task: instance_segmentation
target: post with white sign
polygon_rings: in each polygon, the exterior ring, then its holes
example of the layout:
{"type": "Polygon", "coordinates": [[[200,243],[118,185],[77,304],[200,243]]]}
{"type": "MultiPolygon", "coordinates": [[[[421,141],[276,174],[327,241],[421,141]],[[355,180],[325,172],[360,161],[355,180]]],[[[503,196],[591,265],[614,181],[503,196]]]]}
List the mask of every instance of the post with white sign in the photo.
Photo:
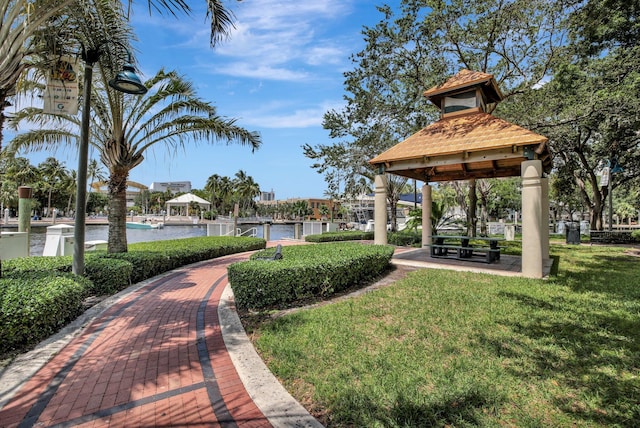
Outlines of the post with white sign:
{"type": "Polygon", "coordinates": [[[44,97],[44,101],[43,112],[51,114],[63,114],[76,115],[78,112],[78,97],[79,93],[78,74],[78,63],[77,59],[69,56],[61,56],[54,61],[54,65],[49,72],[44,97]]]}

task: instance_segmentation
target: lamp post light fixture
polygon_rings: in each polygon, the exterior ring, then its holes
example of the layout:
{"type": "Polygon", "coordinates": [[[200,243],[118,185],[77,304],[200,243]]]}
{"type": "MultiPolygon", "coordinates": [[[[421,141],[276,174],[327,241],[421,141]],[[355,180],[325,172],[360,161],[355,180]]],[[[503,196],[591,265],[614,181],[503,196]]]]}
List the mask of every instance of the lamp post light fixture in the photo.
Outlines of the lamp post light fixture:
{"type": "Polygon", "coordinates": [[[84,271],[84,252],[86,209],[86,197],[87,175],[89,132],[91,93],[93,66],[99,59],[103,52],[101,48],[108,42],[120,45],[126,50],[128,57],[122,71],[109,81],[109,86],[116,90],[124,93],[140,95],[146,93],[147,89],[136,74],[132,62],[132,55],[128,48],[118,41],[108,41],[88,50],[83,47],[82,58],[85,64],[83,95],[83,101],[80,142],[78,153],[77,188],[74,229],[74,242],[72,268],[74,274],[82,275],[84,271]]]}

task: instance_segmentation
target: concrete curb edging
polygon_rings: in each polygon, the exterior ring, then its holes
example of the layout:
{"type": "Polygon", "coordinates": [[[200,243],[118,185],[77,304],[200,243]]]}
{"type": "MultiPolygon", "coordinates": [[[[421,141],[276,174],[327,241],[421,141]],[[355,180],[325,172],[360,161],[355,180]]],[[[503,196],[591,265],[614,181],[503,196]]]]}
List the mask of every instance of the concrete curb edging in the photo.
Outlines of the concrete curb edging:
{"type": "Polygon", "coordinates": [[[302,427],[323,428],[322,424],[311,415],[298,401],[294,399],[269,370],[259,356],[248,338],[237,313],[233,308],[232,298],[233,294],[230,285],[227,285],[221,297],[218,309],[218,315],[223,338],[229,354],[239,376],[251,398],[273,426],[277,428],[284,427],[304,428],[302,427]]]}

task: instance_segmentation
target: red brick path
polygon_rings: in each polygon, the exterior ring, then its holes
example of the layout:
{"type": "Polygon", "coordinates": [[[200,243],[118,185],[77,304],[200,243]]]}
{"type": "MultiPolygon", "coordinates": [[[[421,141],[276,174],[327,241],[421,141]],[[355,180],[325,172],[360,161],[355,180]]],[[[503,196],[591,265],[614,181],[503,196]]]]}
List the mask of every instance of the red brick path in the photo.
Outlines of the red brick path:
{"type": "Polygon", "coordinates": [[[229,263],[246,259],[247,255],[243,254],[212,260],[159,278],[119,301],[97,318],[21,388],[0,412],[0,427],[63,426],[100,427],[149,426],[267,427],[271,425],[248,395],[232,363],[222,338],[217,311],[221,294],[227,284],[226,269],[229,263]]]}

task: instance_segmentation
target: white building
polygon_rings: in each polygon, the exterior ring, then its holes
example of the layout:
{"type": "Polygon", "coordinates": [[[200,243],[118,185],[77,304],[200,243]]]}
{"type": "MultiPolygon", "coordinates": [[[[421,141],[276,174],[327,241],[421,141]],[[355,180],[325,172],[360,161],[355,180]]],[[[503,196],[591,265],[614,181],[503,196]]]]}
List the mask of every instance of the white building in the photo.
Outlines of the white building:
{"type": "Polygon", "coordinates": [[[188,193],[192,190],[190,181],[181,181],[179,182],[153,182],[149,187],[149,191],[156,192],[165,192],[169,190],[173,193],[188,193]]]}

